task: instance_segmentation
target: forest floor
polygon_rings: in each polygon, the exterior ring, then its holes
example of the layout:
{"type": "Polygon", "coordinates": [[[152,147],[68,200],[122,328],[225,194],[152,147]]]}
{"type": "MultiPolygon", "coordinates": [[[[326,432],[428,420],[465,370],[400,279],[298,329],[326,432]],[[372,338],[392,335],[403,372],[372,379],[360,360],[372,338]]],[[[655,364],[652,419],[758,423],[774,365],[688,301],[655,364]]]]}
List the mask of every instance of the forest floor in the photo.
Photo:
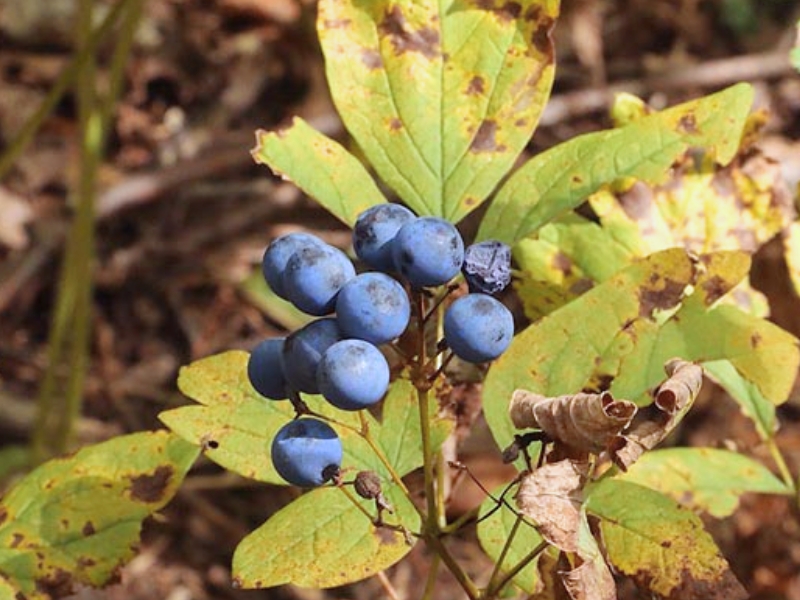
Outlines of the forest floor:
{"type": "MultiPolygon", "coordinates": [[[[91,349],[78,437],[85,444],[123,433],[159,428],[158,412],[187,402],[175,388],[178,368],[196,359],[229,349],[246,349],[293,326],[292,317],[271,308],[252,281],[266,244],[281,233],[306,229],[343,248],[349,244],[349,231],[312,201],[253,162],[249,153],[256,128],[271,128],[298,114],[329,135],[346,141],[346,134],[326,90],[321,52],[314,36],[314,0],[149,0],[125,69],[124,85],[114,113],[107,153],[100,167],[91,320],[91,349]]],[[[787,61],[800,11],[797,1],[566,0],[556,32],[558,67],[552,100],[525,155],[529,156],[578,134],[610,126],[608,110],[612,90],[631,91],[658,108],[702,95],[741,80],[755,84],[757,104],[770,112],[760,145],[780,162],[792,189],[800,180],[800,80],[787,61]]],[[[36,397],[48,364],[47,343],[80,159],[79,117],[75,95],[67,92],[0,186],[0,447],[27,442],[36,424],[36,397]]],[[[199,463],[161,518],[147,522],[140,554],[121,572],[121,581],[101,591],[83,590],[75,598],[150,600],[379,598],[390,584],[401,598],[417,598],[429,563],[421,549],[379,578],[333,590],[313,591],[289,585],[270,590],[240,591],[231,587],[230,560],[237,543],[291,497],[291,492],[230,476],[208,461],[199,463]]],[[[0,1],[0,144],[7,144],[38,107],[74,55],[72,3],[68,0],[0,1]]],[[[736,574],[755,598],[800,600],[800,515],[790,499],[747,495],[734,517],[707,523],[736,574]]],[[[709,388],[680,432],[680,444],[732,446],[773,466],[752,425],[719,389],[709,388]]],[[[789,284],[779,247],[768,243],[756,257],[752,280],[769,298],[774,322],[800,336],[800,302],[789,284]]],[[[779,409],[779,443],[795,476],[800,470],[800,393],[779,409]]],[[[509,475],[496,469],[497,448],[478,433],[464,446],[464,457],[489,489],[509,475]]],[[[491,567],[469,534],[456,542],[456,552],[476,573],[491,567]]],[[[463,489],[453,513],[463,512],[482,500],[476,489],[463,489]]],[[[442,574],[436,598],[460,598],[454,581],[442,574]]],[[[620,597],[639,598],[635,590],[623,585],[620,597]]]]}

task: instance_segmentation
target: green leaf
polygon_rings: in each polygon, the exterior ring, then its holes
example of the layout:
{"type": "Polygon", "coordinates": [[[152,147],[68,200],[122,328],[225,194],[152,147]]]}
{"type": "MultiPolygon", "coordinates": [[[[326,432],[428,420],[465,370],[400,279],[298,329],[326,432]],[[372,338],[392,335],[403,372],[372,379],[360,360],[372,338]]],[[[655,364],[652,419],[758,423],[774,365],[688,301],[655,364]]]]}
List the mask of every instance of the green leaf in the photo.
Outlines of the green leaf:
{"type": "Polygon", "coordinates": [[[700,518],[659,492],[625,481],[606,479],[587,489],[586,512],[600,519],[600,528],[608,560],[621,572],[632,577],[637,584],[663,598],[680,598],[684,600],[742,600],[749,597],[729,568],[713,540],[704,529],[700,518]]]}
{"type": "Polygon", "coordinates": [[[387,201],[363,165],[341,145],[313,129],[302,119],[295,117],[288,127],[273,132],[257,131],[257,144],[251,153],[257,163],[269,166],[273,172],[295,183],[298,187],[346,224],[352,226],[361,212],[373,205],[387,201]]]}
{"type": "MultiPolygon", "coordinates": [[[[231,351],[197,361],[180,370],[178,385],[183,393],[204,405],[188,406],[160,413],[159,418],[174,431],[189,441],[202,447],[207,457],[218,464],[247,478],[278,485],[286,485],[270,462],[270,445],[278,430],[295,417],[291,402],[264,400],[250,385],[246,373],[248,353],[240,351],[231,351]]],[[[419,412],[414,387],[403,378],[394,381],[382,403],[384,425],[365,411],[363,417],[371,436],[397,472],[402,476],[422,465],[422,455],[419,412]]],[[[341,438],[344,451],[343,468],[368,469],[388,477],[389,472],[370,446],[359,433],[362,423],[358,413],[337,410],[319,396],[303,396],[312,410],[333,420],[331,424],[341,438]]],[[[451,429],[450,421],[431,415],[432,443],[440,446],[451,429]]]]}
{"type": "MultiPolygon", "coordinates": [[[[487,498],[481,505],[477,532],[478,538],[482,548],[493,561],[497,561],[514,529],[517,519],[521,520],[501,566],[501,572],[506,572],[512,568],[542,542],[542,538],[531,523],[521,516],[519,517],[506,506],[502,506],[490,516],[486,517],[489,512],[497,506],[493,498],[487,498]]],[[[539,585],[538,559],[533,561],[512,579],[514,585],[529,594],[535,593],[539,585]]],[[[499,497],[503,490],[501,489],[494,494],[495,498],[499,497]]]]}
{"type": "Polygon", "coordinates": [[[714,152],[717,160],[724,165],[735,155],[753,96],[753,88],[747,84],[738,84],[718,93],[644,117],[620,128],[582,135],[538,155],[521,167],[500,189],[483,220],[478,233],[478,239],[491,238],[513,243],[527,236],[558,216],[576,207],[603,185],[625,178],[634,178],[650,182],[658,182],[663,179],[670,166],[690,148],[699,146],[714,152]]]}
{"type": "Polygon", "coordinates": [[[646,453],[624,474],[616,478],[662,492],[689,508],[696,510],[703,510],[716,517],[721,518],[733,514],[738,506],[740,495],[751,492],[791,495],[792,491],[764,466],[750,458],[731,451],[709,448],[670,448],[646,453]]]}
{"type": "Polygon", "coordinates": [[[510,168],[532,135],[551,88],[554,71],[551,30],[558,12],[559,0],[521,0],[513,2],[466,0],[419,0],[401,3],[385,0],[322,0],[319,5],[318,30],[326,62],[326,72],[333,99],[345,124],[383,180],[418,214],[441,216],[455,222],[480,205],[510,168]]]}
{"type": "MultiPolygon", "coordinates": [[[[235,582],[245,588],[263,588],[289,583],[312,588],[329,588],[361,580],[387,568],[398,561],[411,550],[402,533],[385,528],[376,528],[340,489],[323,486],[303,495],[275,514],[264,524],[245,538],[236,549],[233,560],[233,573],[235,582]]],[[[395,514],[386,516],[386,523],[401,524],[411,531],[419,531],[420,519],[414,507],[395,485],[384,485],[384,493],[395,510],[395,514]]],[[[366,510],[374,513],[373,502],[357,499],[366,510]]]]}
{"type": "Polygon", "coordinates": [[[102,586],[111,578],[115,570],[131,558],[138,540],[142,520],[160,509],[172,498],[198,453],[197,448],[164,430],[121,436],[103,443],[83,448],[71,457],[51,460],[31,472],[8,492],[0,504],[0,570],[7,583],[19,590],[17,597],[40,599],[64,595],[76,584],[102,586]]]}
{"type": "Polygon", "coordinates": [[[533,321],[559,308],[592,287],[596,281],[604,281],[632,262],[634,256],[605,229],[577,215],[570,214],[544,226],[540,231],[537,239],[527,238],[520,241],[514,248],[514,257],[520,267],[521,273],[515,284],[527,316],[533,321]]]}
{"type": "Polygon", "coordinates": [[[591,381],[600,361],[606,354],[616,352],[612,345],[620,332],[628,329],[632,323],[640,321],[649,323],[658,312],[675,308],[683,298],[684,290],[696,278],[695,267],[687,253],[680,249],[670,249],[650,256],[633,264],[572,302],[534,323],[515,337],[507,351],[491,366],[484,385],[484,413],[496,441],[502,448],[512,440],[515,430],[508,414],[509,401],[514,390],[520,388],[547,396],[556,396],[575,392],[598,383],[591,381]]]}
{"type": "Polygon", "coordinates": [[[775,405],[767,400],[759,391],[757,386],[743,378],[728,360],[704,362],[703,367],[707,375],[721,386],[739,405],[743,413],[752,420],[761,439],[766,441],[773,438],[777,428],[777,422],[775,405]]]}

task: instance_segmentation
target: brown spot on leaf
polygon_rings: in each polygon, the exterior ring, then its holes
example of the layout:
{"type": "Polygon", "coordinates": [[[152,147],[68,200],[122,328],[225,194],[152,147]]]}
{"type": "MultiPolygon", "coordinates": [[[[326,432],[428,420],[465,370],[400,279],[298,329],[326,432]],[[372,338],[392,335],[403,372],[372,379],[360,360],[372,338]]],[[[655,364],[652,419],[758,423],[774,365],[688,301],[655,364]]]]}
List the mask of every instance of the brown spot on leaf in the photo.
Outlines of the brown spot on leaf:
{"type": "Polygon", "coordinates": [[[608,374],[594,374],[589,380],[582,390],[585,393],[598,393],[606,391],[610,388],[614,380],[614,375],[608,374]]]}
{"type": "Polygon", "coordinates": [[[42,593],[54,598],[60,598],[69,595],[73,592],[73,583],[72,576],[65,570],[58,568],[54,572],[44,577],[37,578],[34,582],[37,590],[42,593]]]}
{"type": "Polygon", "coordinates": [[[705,294],[704,303],[707,307],[715,302],[729,291],[730,287],[727,281],[718,275],[714,275],[706,280],[700,285],[705,294]]]}
{"type": "Polygon", "coordinates": [[[752,334],[750,339],[751,345],[754,349],[758,348],[763,338],[762,337],[758,332],[756,332],[752,334]]]}
{"type": "Polygon", "coordinates": [[[684,115],[679,119],[677,126],[677,130],[679,133],[695,135],[699,133],[697,127],[697,123],[695,115],[691,113],[684,115]]]}
{"type": "Polygon", "coordinates": [[[10,544],[10,548],[15,548],[19,547],[19,546],[24,539],[24,536],[21,534],[16,532],[12,534],[12,540],[10,544]]]}
{"type": "Polygon", "coordinates": [[[91,521],[86,521],[82,529],[82,534],[87,537],[92,535],[96,533],[95,527],[91,521]]]}
{"type": "Polygon", "coordinates": [[[84,568],[90,568],[96,565],[96,561],[89,557],[79,557],[77,561],[79,567],[84,568]]]}
{"type": "Polygon", "coordinates": [[[470,81],[465,92],[468,96],[481,95],[485,92],[485,81],[483,77],[476,75],[470,81]]]}
{"type": "Polygon", "coordinates": [[[468,197],[464,199],[464,205],[468,207],[471,207],[477,204],[478,200],[478,199],[473,196],[468,196],[468,197]]]}
{"type": "Polygon", "coordinates": [[[528,7],[525,12],[523,19],[526,21],[535,21],[539,20],[542,10],[542,6],[539,4],[535,4],[528,7]]]}
{"type": "Polygon", "coordinates": [[[572,180],[572,181],[574,184],[579,185],[583,183],[583,180],[581,176],[579,175],[573,175],[572,180]]]}
{"type": "Polygon", "coordinates": [[[15,600],[27,600],[27,596],[21,592],[17,592],[14,597],[15,600]]]}
{"type": "Polygon", "coordinates": [[[153,503],[162,500],[166,489],[174,473],[174,468],[167,465],[162,465],[155,470],[152,475],[142,475],[132,478],[130,490],[132,497],[137,500],[149,503],[153,503]]]}
{"type": "Polygon", "coordinates": [[[6,508],[2,506],[0,506],[0,524],[4,523],[7,520],[8,516],[8,512],[6,508]]]}
{"type": "Polygon", "coordinates": [[[660,309],[662,310],[671,308],[677,305],[681,299],[686,286],[684,282],[668,279],[664,279],[662,285],[658,285],[661,281],[659,276],[655,274],[655,278],[651,277],[650,283],[652,287],[643,288],[639,290],[640,311],[639,312],[640,316],[647,317],[651,316],[654,311],[660,309]]]}
{"type": "Polygon", "coordinates": [[[526,126],[528,122],[527,119],[523,118],[519,118],[514,122],[514,126],[517,127],[521,128],[526,126]]]}
{"type": "Polygon", "coordinates": [[[497,122],[492,119],[485,119],[479,127],[470,147],[470,151],[474,153],[487,152],[503,152],[507,149],[505,145],[498,145],[496,138],[497,130],[497,122]]]}
{"type": "Polygon", "coordinates": [[[533,33],[531,37],[531,44],[542,54],[547,58],[547,62],[550,63],[554,61],[554,53],[551,34],[555,22],[551,17],[546,17],[533,33]]]}
{"type": "Polygon", "coordinates": [[[439,53],[439,35],[438,31],[429,27],[423,27],[417,30],[410,29],[409,25],[399,5],[394,5],[385,15],[384,19],[379,25],[379,31],[381,35],[388,37],[394,49],[396,55],[401,55],[407,52],[417,52],[430,59],[437,57],[439,53]]]}
{"type": "Polygon", "coordinates": [[[377,69],[382,68],[383,64],[382,58],[378,51],[372,49],[368,49],[366,48],[361,50],[361,58],[362,62],[368,69],[373,70],[377,69]]]}
{"type": "Polygon", "coordinates": [[[337,29],[348,28],[352,23],[352,19],[327,19],[323,21],[323,29],[337,29]]]}
{"type": "MultiPolygon", "coordinates": [[[[666,600],[745,600],[750,596],[728,567],[716,577],[705,580],[698,579],[688,569],[684,568],[681,573],[681,580],[670,592],[668,596],[658,595],[666,600]]],[[[633,575],[634,581],[642,588],[649,590],[652,579],[652,573],[641,570],[633,575]]]]}
{"type": "Polygon", "coordinates": [[[397,536],[395,535],[393,531],[385,527],[379,527],[374,528],[374,533],[378,539],[381,545],[393,545],[397,544],[398,540],[397,536]]]}
{"type": "Polygon", "coordinates": [[[402,129],[403,125],[402,121],[398,118],[392,118],[389,124],[389,129],[392,131],[398,131],[402,129]]]}
{"type": "Polygon", "coordinates": [[[572,273],[573,262],[567,255],[559,251],[552,258],[551,262],[553,267],[557,270],[568,276],[572,273]]]}

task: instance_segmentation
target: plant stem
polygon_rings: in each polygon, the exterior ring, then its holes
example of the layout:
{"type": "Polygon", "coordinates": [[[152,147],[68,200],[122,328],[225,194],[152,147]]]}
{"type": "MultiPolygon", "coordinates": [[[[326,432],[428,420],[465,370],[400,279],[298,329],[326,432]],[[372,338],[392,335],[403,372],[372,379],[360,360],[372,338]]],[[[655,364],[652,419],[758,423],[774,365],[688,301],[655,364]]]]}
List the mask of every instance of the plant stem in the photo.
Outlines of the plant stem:
{"type": "Polygon", "coordinates": [[[429,547],[434,550],[451,572],[467,595],[472,600],[478,600],[481,596],[480,591],[468,575],[456,561],[439,537],[425,534],[424,538],[429,547]]]}
{"type": "Polygon", "coordinates": [[[510,571],[506,573],[502,580],[496,585],[492,587],[487,587],[484,594],[486,600],[493,598],[525,568],[529,564],[539,556],[549,545],[547,541],[543,541],[538,545],[532,551],[517,563],[510,571]]]}
{"type": "Polygon", "coordinates": [[[121,0],[110,10],[96,30],[91,34],[86,43],[82,45],[69,64],[54,83],[47,96],[39,107],[28,120],[0,157],[0,180],[6,175],[16,160],[32,140],[39,128],[74,82],[84,67],[87,61],[93,60],[93,56],[99,44],[110,32],[116,24],[126,4],[125,0],[121,0]]]}
{"type": "Polygon", "coordinates": [[[422,600],[431,600],[433,597],[433,593],[435,589],[436,581],[441,561],[441,560],[438,554],[434,554],[431,559],[429,567],[429,571],[422,597],[422,600]]]}
{"type": "Polygon", "coordinates": [[[766,441],[767,446],[772,457],[780,473],[782,479],[789,489],[796,493],[798,492],[798,484],[796,484],[781,451],[776,442],[774,435],[771,435],[766,441]]]}
{"type": "Polygon", "coordinates": [[[511,530],[506,539],[500,554],[495,563],[493,571],[489,579],[486,590],[490,590],[494,589],[501,571],[502,564],[504,561],[519,528],[522,519],[520,515],[517,515],[511,530]]]}

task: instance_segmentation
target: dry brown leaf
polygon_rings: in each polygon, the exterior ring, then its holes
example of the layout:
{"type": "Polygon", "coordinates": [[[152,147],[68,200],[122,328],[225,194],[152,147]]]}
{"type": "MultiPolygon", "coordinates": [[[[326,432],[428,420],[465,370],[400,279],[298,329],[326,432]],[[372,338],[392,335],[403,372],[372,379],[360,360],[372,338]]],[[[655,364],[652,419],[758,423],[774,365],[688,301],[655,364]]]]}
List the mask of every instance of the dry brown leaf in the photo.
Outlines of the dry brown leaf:
{"type": "Polygon", "coordinates": [[[693,403],[701,388],[703,371],[699,365],[675,357],[665,363],[665,371],[669,378],[654,391],[655,402],[645,410],[639,411],[630,428],[625,434],[617,437],[608,448],[613,462],[623,470],[627,470],[646,451],[655,447],[669,434],[693,403]]]}
{"type": "Polygon", "coordinates": [[[609,567],[603,558],[599,555],[593,560],[587,560],[574,569],[562,573],[561,575],[564,586],[572,600],[616,600],[617,596],[615,583],[609,567]]]}
{"type": "Polygon", "coordinates": [[[513,393],[509,409],[512,421],[517,428],[539,428],[556,442],[578,451],[596,453],[602,452],[627,426],[636,413],[637,408],[635,404],[626,400],[615,400],[609,392],[598,394],[581,393],[549,398],[523,390],[517,390],[513,393]]]}
{"type": "Polygon", "coordinates": [[[566,552],[577,552],[579,545],[578,535],[581,516],[580,512],[583,499],[583,488],[588,470],[588,463],[569,460],[563,460],[555,463],[547,464],[524,476],[520,484],[516,499],[519,510],[533,520],[542,536],[551,544],[566,552]]]}

